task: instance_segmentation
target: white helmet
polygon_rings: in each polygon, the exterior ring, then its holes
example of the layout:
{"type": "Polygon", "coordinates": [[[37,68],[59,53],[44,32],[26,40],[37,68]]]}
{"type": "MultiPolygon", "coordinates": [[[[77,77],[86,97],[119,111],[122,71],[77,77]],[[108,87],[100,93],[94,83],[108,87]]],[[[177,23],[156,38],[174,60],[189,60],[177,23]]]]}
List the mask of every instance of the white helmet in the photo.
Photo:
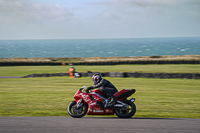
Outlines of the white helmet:
{"type": "Polygon", "coordinates": [[[99,73],[95,73],[92,77],[92,80],[94,84],[95,85],[101,81],[102,77],[103,76],[99,73]]]}

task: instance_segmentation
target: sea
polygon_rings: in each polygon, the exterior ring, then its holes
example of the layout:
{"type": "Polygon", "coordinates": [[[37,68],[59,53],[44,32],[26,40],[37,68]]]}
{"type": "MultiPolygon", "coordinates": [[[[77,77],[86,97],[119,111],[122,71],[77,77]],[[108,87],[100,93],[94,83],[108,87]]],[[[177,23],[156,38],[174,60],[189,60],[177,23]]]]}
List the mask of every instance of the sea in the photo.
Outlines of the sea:
{"type": "Polygon", "coordinates": [[[79,39],[57,40],[0,40],[0,58],[8,58],[23,57],[27,58],[36,57],[52,57],[56,58],[61,57],[117,57],[124,56],[128,57],[143,56],[151,56],[174,55],[195,55],[200,54],[200,37],[176,37],[174,38],[137,38],[115,39],[79,39]]]}

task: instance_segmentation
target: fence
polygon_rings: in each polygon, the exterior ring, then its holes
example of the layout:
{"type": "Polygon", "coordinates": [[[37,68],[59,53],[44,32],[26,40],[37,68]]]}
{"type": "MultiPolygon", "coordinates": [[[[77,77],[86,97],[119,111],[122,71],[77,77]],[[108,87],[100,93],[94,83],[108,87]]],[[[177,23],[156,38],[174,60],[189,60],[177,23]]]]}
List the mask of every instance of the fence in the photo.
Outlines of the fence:
{"type": "MultiPolygon", "coordinates": [[[[119,77],[123,78],[127,77],[142,78],[152,78],[169,79],[177,78],[180,79],[200,79],[200,73],[145,73],[129,72],[107,72],[105,73],[101,73],[103,77],[119,77]]],[[[23,77],[26,78],[40,77],[44,77],[61,76],[69,76],[69,73],[56,73],[48,74],[44,73],[46,74],[33,74],[25,76],[23,77]]],[[[79,73],[80,77],[93,77],[91,76],[95,73],[91,72],[87,72],[89,73],[79,73]]]]}

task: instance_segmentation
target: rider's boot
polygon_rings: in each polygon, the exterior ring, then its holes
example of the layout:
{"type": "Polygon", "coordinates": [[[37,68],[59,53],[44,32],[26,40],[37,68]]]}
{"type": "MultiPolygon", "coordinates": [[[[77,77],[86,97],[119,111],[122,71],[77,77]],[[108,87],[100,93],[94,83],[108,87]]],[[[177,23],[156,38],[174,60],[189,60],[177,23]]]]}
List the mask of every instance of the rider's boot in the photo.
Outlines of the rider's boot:
{"type": "Polygon", "coordinates": [[[117,102],[117,98],[113,96],[108,99],[110,99],[109,104],[110,107],[114,107],[115,103],[117,102]]]}
{"type": "Polygon", "coordinates": [[[106,92],[108,98],[109,96],[108,101],[109,99],[108,103],[108,106],[113,107],[116,102],[117,102],[117,98],[113,96],[113,94],[109,91],[106,90],[105,92],[106,92]]]}

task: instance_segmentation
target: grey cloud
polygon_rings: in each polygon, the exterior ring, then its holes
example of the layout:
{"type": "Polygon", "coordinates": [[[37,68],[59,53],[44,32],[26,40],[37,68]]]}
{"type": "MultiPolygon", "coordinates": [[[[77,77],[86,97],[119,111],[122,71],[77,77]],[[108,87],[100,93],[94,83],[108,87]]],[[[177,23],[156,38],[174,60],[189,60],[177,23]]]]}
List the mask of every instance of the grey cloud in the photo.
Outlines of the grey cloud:
{"type": "Polygon", "coordinates": [[[37,39],[48,38],[113,38],[119,37],[120,38],[127,37],[125,38],[138,37],[156,37],[179,36],[195,36],[200,35],[200,0],[108,0],[89,3],[84,3],[78,4],[74,7],[67,7],[67,4],[54,4],[58,2],[56,1],[52,4],[38,2],[34,2],[34,0],[0,0],[0,39],[5,38],[33,38],[37,39]]]}
{"type": "Polygon", "coordinates": [[[45,38],[54,37],[56,33],[57,33],[59,37],[59,34],[63,33],[63,30],[66,26],[73,27],[74,18],[73,13],[70,12],[67,7],[61,6],[63,5],[49,4],[44,4],[28,1],[30,0],[0,0],[0,39],[13,38],[13,39],[24,38],[45,38]],[[61,29],[62,31],[58,31],[61,29]]]}
{"type": "Polygon", "coordinates": [[[30,1],[24,0],[1,0],[0,3],[0,10],[1,16],[3,16],[5,18],[13,17],[17,17],[23,19],[28,19],[32,20],[34,19],[39,20],[44,19],[42,20],[49,19],[57,21],[61,20],[68,19],[71,17],[73,17],[73,15],[67,8],[62,6],[63,5],[56,5],[36,3],[30,1]]]}
{"type": "Polygon", "coordinates": [[[135,36],[188,36],[199,35],[200,19],[200,0],[109,0],[109,4],[113,4],[117,7],[112,10],[108,10],[100,17],[105,18],[104,23],[110,23],[110,27],[114,29],[121,27],[121,31],[131,34],[135,36]],[[109,20],[109,22],[107,21],[105,20],[109,20]],[[115,27],[112,26],[115,25],[115,27]]]}
{"type": "Polygon", "coordinates": [[[115,14],[119,14],[130,15],[134,16],[141,15],[147,16],[150,15],[154,16],[161,15],[170,15],[174,16],[179,15],[195,15],[200,14],[200,0],[108,0],[109,2],[109,3],[117,5],[118,8],[117,9],[115,14]]]}
{"type": "Polygon", "coordinates": [[[200,2],[199,0],[108,0],[108,2],[115,4],[133,4],[143,6],[150,6],[165,5],[182,5],[189,4],[194,5],[198,4],[199,6],[200,2]]]}

